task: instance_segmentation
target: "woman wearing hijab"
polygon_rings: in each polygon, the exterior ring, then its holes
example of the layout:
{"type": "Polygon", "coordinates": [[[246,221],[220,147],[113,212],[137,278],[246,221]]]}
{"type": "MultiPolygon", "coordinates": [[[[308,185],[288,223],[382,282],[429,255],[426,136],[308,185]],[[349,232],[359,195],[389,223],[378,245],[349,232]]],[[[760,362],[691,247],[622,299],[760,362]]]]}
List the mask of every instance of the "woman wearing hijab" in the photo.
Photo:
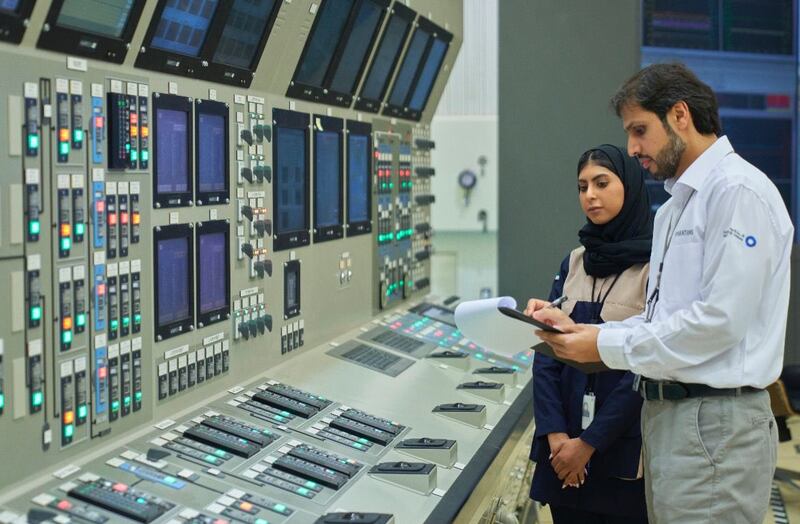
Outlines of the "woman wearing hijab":
{"type": "MultiPolygon", "coordinates": [[[[628,371],[610,371],[587,374],[537,352],[534,361],[534,414],[536,427],[531,457],[536,462],[530,498],[549,505],[555,524],[598,524],[647,523],[647,516],[640,462],[641,450],[640,415],[642,399],[632,388],[634,376],[628,371]]],[[[580,204],[588,220],[579,233],[580,244],[564,260],[552,286],[549,301],[566,296],[559,312],[552,310],[553,319],[565,314],[577,323],[599,323],[624,319],[642,312],[644,308],[652,235],[652,220],[644,173],[637,161],[615,146],[603,145],[583,153],[578,164],[578,187],[580,204]]],[[[530,315],[542,306],[531,300],[526,311],[530,315]]]]}

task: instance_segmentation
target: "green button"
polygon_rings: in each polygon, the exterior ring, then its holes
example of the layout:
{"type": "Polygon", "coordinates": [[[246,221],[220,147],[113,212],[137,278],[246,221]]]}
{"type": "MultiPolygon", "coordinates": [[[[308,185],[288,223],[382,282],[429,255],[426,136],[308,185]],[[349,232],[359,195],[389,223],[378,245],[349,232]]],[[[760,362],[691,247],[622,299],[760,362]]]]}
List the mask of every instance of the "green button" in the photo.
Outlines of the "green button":
{"type": "Polygon", "coordinates": [[[72,336],[72,331],[66,331],[62,332],[62,343],[66,344],[71,343],[73,337],[72,336]]]}
{"type": "Polygon", "coordinates": [[[273,510],[277,512],[282,513],[286,511],[286,506],[282,504],[276,504],[273,506],[273,510]]]}
{"type": "Polygon", "coordinates": [[[32,406],[37,407],[41,405],[43,401],[43,393],[40,391],[35,391],[32,395],[32,406]]]}
{"type": "Polygon", "coordinates": [[[304,484],[307,488],[312,489],[313,489],[317,487],[317,485],[315,482],[311,481],[308,481],[304,484]]]}
{"type": "Polygon", "coordinates": [[[77,412],[78,418],[82,419],[87,417],[88,411],[88,407],[85,405],[80,405],[78,408],[77,412]]]}
{"type": "Polygon", "coordinates": [[[219,450],[215,450],[215,454],[220,457],[223,458],[226,456],[226,452],[218,449],[219,450]]]}
{"type": "Polygon", "coordinates": [[[137,324],[141,323],[141,314],[135,314],[134,317],[134,322],[137,324]]]}
{"type": "Polygon", "coordinates": [[[205,460],[204,458],[205,461],[216,465],[218,462],[217,458],[211,455],[206,455],[205,460]]]}
{"type": "Polygon", "coordinates": [[[75,129],[73,133],[73,141],[78,142],[82,142],[83,140],[83,130],[81,129],[75,129]]]}
{"type": "Polygon", "coordinates": [[[115,319],[110,322],[112,331],[116,331],[118,327],[118,320],[115,319]]]}
{"type": "Polygon", "coordinates": [[[38,149],[39,145],[39,136],[36,134],[29,134],[28,137],[28,148],[31,149],[38,149]]]}
{"type": "Polygon", "coordinates": [[[364,446],[361,444],[357,443],[353,443],[352,446],[357,449],[363,449],[364,446]]]}
{"type": "Polygon", "coordinates": [[[63,430],[65,438],[70,438],[73,436],[74,432],[74,426],[71,424],[65,425],[63,430]]]}
{"type": "Polygon", "coordinates": [[[136,401],[138,402],[142,400],[143,394],[140,390],[139,392],[136,392],[134,396],[136,401]]]}
{"type": "Polygon", "coordinates": [[[176,478],[170,476],[166,476],[164,479],[164,482],[168,484],[173,484],[178,481],[177,480],[176,478]]]}
{"type": "Polygon", "coordinates": [[[74,230],[76,235],[84,235],[85,231],[85,224],[82,222],[78,222],[80,223],[75,224],[75,230],[74,230]]]}
{"type": "Polygon", "coordinates": [[[305,488],[303,488],[301,487],[296,490],[298,494],[304,496],[308,495],[309,492],[310,491],[305,488]]]}
{"type": "Polygon", "coordinates": [[[3,409],[5,404],[4,395],[5,394],[0,393],[0,409],[3,409]]]}
{"type": "Polygon", "coordinates": [[[70,250],[71,246],[71,239],[68,237],[64,237],[66,238],[62,238],[60,243],[61,249],[62,251],[66,251],[70,250]]]}
{"type": "Polygon", "coordinates": [[[141,153],[141,160],[145,162],[148,161],[149,157],[149,151],[147,150],[142,150],[141,153]]]}
{"type": "Polygon", "coordinates": [[[268,524],[270,523],[266,520],[262,518],[258,518],[255,520],[255,524],[268,524]]]}
{"type": "Polygon", "coordinates": [[[145,498],[141,497],[140,497],[136,499],[136,502],[140,504],[146,504],[147,502],[145,498]]]}
{"type": "Polygon", "coordinates": [[[33,220],[29,221],[29,233],[32,235],[38,235],[40,232],[40,222],[37,220],[33,220]]]}
{"type": "Polygon", "coordinates": [[[130,322],[130,318],[128,317],[122,317],[122,323],[124,327],[128,327],[130,322]]]}
{"type": "Polygon", "coordinates": [[[125,406],[129,406],[131,404],[131,400],[132,400],[130,396],[126,396],[125,398],[124,396],[123,402],[125,406]]]}
{"type": "Polygon", "coordinates": [[[41,306],[32,306],[30,312],[32,321],[33,320],[41,320],[42,310],[41,306]]]}
{"type": "Polygon", "coordinates": [[[131,160],[133,161],[137,161],[138,159],[138,151],[134,149],[135,150],[131,150],[130,155],[131,160]]]}
{"type": "Polygon", "coordinates": [[[76,325],[79,326],[84,326],[86,321],[86,315],[83,313],[81,313],[76,316],[76,325]]]}
{"type": "Polygon", "coordinates": [[[286,420],[285,418],[278,415],[274,415],[273,418],[278,421],[280,422],[284,422],[286,420]]]}
{"type": "Polygon", "coordinates": [[[363,444],[367,444],[370,442],[367,439],[363,438],[359,438],[358,442],[359,442],[363,444]]]}
{"type": "Polygon", "coordinates": [[[290,413],[286,411],[282,411],[281,414],[283,416],[288,418],[292,415],[290,413]]]}
{"type": "Polygon", "coordinates": [[[119,401],[113,401],[111,405],[111,407],[112,411],[116,411],[118,410],[120,405],[119,401]]]}
{"type": "Polygon", "coordinates": [[[68,142],[63,142],[59,144],[59,154],[63,156],[68,155],[70,150],[70,146],[68,142]]]}

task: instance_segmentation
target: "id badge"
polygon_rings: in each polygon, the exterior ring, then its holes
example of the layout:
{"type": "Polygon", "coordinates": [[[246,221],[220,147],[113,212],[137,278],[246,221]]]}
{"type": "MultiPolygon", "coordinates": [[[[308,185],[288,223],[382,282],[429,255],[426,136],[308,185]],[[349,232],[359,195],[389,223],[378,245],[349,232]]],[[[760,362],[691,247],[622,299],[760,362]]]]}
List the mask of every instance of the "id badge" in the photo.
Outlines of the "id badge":
{"type": "Polygon", "coordinates": [[[582,410],[582,416],[581,429],[587,429],[592,422],[594,418],[595,412],[595,395],[592,393],[587,393],[583,395],[582,410]]]}

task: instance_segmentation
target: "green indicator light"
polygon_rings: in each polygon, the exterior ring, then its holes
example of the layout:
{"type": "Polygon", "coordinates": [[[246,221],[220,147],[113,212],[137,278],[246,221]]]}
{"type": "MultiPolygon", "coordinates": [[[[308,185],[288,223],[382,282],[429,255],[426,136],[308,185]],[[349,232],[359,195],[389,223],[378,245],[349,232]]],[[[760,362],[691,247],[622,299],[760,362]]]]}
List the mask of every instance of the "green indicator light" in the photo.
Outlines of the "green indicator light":
{"type": "Polygon", "coordinates": [[[118,410],[120,405],[119,401],[113,401],[111,407],[112,411],[116,411],[118,410]]]}
{"type": "Polygon", "coordinates": [[[308,481],[304,484],[306,488],[313,489],[317,487],[317,485],[315,482],[311,481],[308,481]]]}
{"type": "Polygon", "coordinates": [[[130,143],[126,143],[125,146],[126,151],[130,151],[131,147],[130,143]]]}
{"type": "Polygon", "coordinates": [[[218,462],[217,458],[211,455],[206,455],[205,459],[204,460],[212,464],[217,464],[218,462]]]}
{"type": "Polygon", "coordinates": [[[131,402],[131,398],[130,396],[126,396],[123,401],[125,406],[130,406],[131,402]]]}
{"type": "Polygon", "coordinates": [[[136,502],[140,504],[146,504],[147,502],[145,498],[141,497],[140,497],[136,499],[136,502]]]}
{"type": "Polygon", "coordinates": [[[39,145],[39,136],[36,134],[29,134],[28,137],[28,148],[31,149],[38,149],[39,145]]]}
{"type": "Polygon", "coordinates": [[[273,418],[274,419],[279,422],[283,422],[286,420],[285,418],[278,415],[274,415],[273,418]]]}
{"type": "Polygon", "coordinates": [[[369,442],[368,440],[363,438],[359,438],[358,442],[362,443],[363,444],[368,444],[369,442]]]}
{"type": "Polygon", "coordinates": [[[134,396],[135,400],[138,402],[142,400],[143,394],[140,390],[139,392],[136,392],[134,396]]]}
{"type": "Polygon", "coordinates": [[[35,391],[32,395],[32,406],[37,407],[41,405],[43,401],[43,393],[40,391],[35,391]]]}
{"type": "Polygon", "coordinates": [[[41,319],[42,314],[42,310],[41,306],[33,306],[30,311],[31,319],[37,321],[41,319]]]}
{"type": "Polygon", "coordinates": [[[4,395],[5,394],[0,393],[0,409],[3,409],[5,404],[4,395]]]}
{"type": "Polygon", "coordinates": [[[164,482],[168,484],[173,484],[178,481],[177,480],[177,479],[171,476],[167,476],[165,477],[164,478],[164,482]]]}
{"type": "Polygon", "coordinates": [[[134,322],[137,324],[141,323],[141,314],[135,314],[134,317],[134,322]]]}
{"type": "Polygon", "coordinates": [[[81,222],[75,225],[75,230],[74,230],[76,235],[84,235],[85,229],[85,224],[81,222]]]}
{"type": "Polygon", "coordinates": [[[63,433],[64,431],[64,437],[66,438],[70,438],[73,436],[74,432],[74,426],[71,424],[67,424],[69,425],[64,426],[63,433]]]}
{"type": "Polygon", "coordinates": [[[226,452],[222,450],[215,450],[215,454],[220,457],[223,458],[226,456],[226,452]]]}
{"type": "Polygon", "coordinates": [[[76,316],[76,325],[79,326],[83,326],[85,325],[86,317],[84,313],[81,313],[76,316]]]}
{"type": "Polygon", "coordinates": [[[62,332],[62,343],[66,344],[71,343],[73,337],[72,336],[72,331],[66,331],[62,332]]]}
{"type": "Polygon", "coordinates": [[[63,238],[62,238],[60,243],[61,249],[62,251],[66,251],[70,249],[71,247],[71,239],[67,237],[63,238]]]}
{"type": "Polygon", "coordinates": [[[475,353],[475,358],[479,359],[483,359],[483,357],[484,357],[482,353],[475,353]]]}
{"type": "Polygon", "coordinates": [[[118,327],[118,320],[115,319],[111,321],[111,329],[115,331],[118,327]]]}
{"type": "Polygon", "coordinates": [[[308,489],[302,487],[297,489],[297,493],[301,495],[302,496],[304,496],[308,495],[309,491],[308,489]]]}
{"type": "Polygon", "coordinates": [[[130,318],[128,317],[123,317],[122,320],[123,327],[128,327],[128,326],[130,322],[130,318]]]}
{"type": "Polygon", "coordinates": [[[357,443],[353,443],[352,446],[357,449],[361,449],[364,447],[361,444],[357,443]]]}
{"type": "Polygon", "coordinates": [[[73,133],[73,141],[76,142],[82,142],[83,140],[83,130],[81,129],[75,129],[73,133]]]}
{"type": "Polygon", "coordinates": [[[82,419],[87,417],[88,411],[88,407],[85,405],[81,405],[78,407],[77,414],[78,418],[82,419]]]}
{"type": "Polygon", "coordinates": [[[67,155],[69,154],[70,146],[68,142],[63,142],[59,144],[59,154],[62,155],[67,155]]]}
{"type": "Polygon", "coordinates": [[[516,365],[512,366],[512,368],[514,371],[519,371],[519,366],[516,365]]]}
{"type": "Polygon", "coordinates": [[[401,285],[399,286],[403,286],[404,285],[404,281],[402,279],[399,284],[401,285]]]}
{"type": "Polygon", "coordinates": [[[40,232],[40,222],[37,220],[33,220],[29,221],[29,233],[32,235],[38,235],[40,232]]]}
{"type": "Polygon", "coordinates": [[[276,504],[273,506],[273,510],[277,512],[282,513],[286,511],[286,506],[282,504],[276,504]]]}
{"type": "Polygon", "coordinates": [[[149,160],[149,151],[147,150],[143,150],[141,153],[141,160],[146,162],[147,161],[149,160]]]}
{"type": "Polygon", "coordinates": [[[255,520],[255,524],[268,524],[270,523],[266,520],[262,518],[258,518],[255,520]]]}
{"type": "Polygon", "coordinates": [[[393,188],[394,186],[393,182],[392,184],[391,182],[389,185],[389,188],[393,188]]]}
{"type": "Polygon", "coordinates": [[[138,151],[136,150],[131,150],[130,155],[132,161],[136,161],[138,158],[138,151]]]}

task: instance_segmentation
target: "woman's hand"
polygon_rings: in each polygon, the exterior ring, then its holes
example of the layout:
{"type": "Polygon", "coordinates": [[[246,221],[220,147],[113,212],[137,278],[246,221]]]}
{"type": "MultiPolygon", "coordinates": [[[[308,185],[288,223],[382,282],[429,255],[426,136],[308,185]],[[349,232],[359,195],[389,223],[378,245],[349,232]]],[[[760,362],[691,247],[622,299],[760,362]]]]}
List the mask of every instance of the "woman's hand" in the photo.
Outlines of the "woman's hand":
{"type": "Polygon", "coordinates": [[[534,319],[551,326],[562,326],[573,325],[576,323],[564,312],[557,308],[547,308],[535,311],[531,316],[534,319]]]}
{"type": "Polygon", "coordinates": [[[527,316],[534,318],[533,314],[537,311],[541,310],[549,306],[550,302],[543,300],[533,298],[528,300],[527,306],[523,313],[527,316]]]}
{"type": "Polygon", "coordinates": [[[568,486],[578,487],[584,483],[586,474],[586,466],[588,462],[595,450],[594,448],[579,438],[574,438],[566,441],[561,444],[557,451],[553,451],[552,455],[551,464],[559,479],[563,481],[562,489],[568,486]]]}

